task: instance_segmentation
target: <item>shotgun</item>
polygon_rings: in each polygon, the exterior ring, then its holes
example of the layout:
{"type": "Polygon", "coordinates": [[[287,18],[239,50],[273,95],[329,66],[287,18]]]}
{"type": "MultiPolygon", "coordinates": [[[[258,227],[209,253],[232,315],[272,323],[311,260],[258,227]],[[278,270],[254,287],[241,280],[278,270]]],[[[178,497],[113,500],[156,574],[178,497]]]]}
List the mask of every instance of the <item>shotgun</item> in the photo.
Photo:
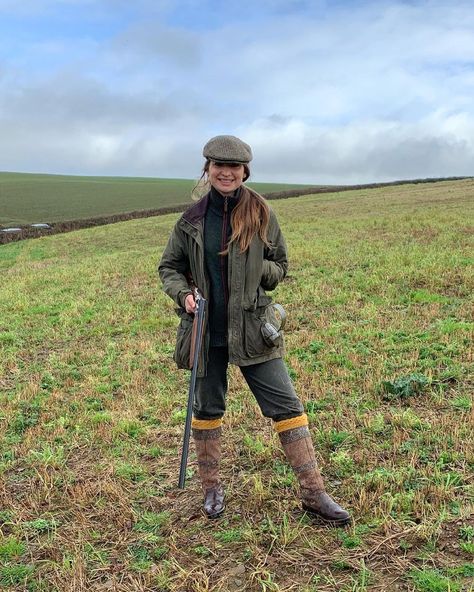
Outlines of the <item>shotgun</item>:
{"type": "Polygon", "coordinates": [[[180,469],[178,485],[179,489],[184,489],[190,437],[194,398],[200,351],[202,343],[206,301],[202,296],[196,287],[194,293],[196,307],[193,324],[191,340],[190,361],[191,374],[189,387],[186,418],[180,469]]]}

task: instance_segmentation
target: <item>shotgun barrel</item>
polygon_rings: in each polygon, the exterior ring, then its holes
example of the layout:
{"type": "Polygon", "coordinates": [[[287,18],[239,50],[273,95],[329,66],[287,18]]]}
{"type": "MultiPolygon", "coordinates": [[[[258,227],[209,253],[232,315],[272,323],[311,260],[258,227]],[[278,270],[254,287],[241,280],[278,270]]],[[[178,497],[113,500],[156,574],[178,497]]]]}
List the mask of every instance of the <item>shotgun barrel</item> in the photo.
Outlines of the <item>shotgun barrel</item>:
{"type": "Polygon", "coordinates": [[[180,469],[178,485],[179,489],[184,489],[185,485],[186,471],[188,457],[191,427],[195,389],[200,353],[202,344],[205,309],[206,301],[202,296],[197,289],[194,290],[195,296],[196,307],[193,325],[191,349],[192,363],[187,405],[187,409],[180,469]]]}

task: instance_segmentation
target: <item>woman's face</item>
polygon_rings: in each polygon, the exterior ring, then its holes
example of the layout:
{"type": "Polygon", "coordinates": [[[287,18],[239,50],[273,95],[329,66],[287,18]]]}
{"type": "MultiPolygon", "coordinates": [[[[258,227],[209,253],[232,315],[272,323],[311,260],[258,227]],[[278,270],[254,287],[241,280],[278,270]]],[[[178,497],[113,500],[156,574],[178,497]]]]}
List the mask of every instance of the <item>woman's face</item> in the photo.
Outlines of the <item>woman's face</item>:
{"type": "Polygon", "coordinates": [[[209,180],[212,186],[223,195],[229,195],[239,188],[243,182],[245,172],[243,164],[231,163],[220,163],[211,161],[209,166],[208,175],[209,180]]]}

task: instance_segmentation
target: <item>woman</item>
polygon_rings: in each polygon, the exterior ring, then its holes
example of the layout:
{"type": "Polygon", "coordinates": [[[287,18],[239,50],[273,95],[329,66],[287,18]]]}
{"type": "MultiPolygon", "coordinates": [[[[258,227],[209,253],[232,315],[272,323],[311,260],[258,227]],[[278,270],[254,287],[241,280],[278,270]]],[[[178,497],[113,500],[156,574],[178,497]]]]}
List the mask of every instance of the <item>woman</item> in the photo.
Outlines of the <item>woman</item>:
{"type": "Polygon", "coordinates": [[[159,265],[159,272],[165,292],[178,304],[181,317],[175,359],[180,368],[189,368],[191,329],[195,303],[193,288],[197,287],[208,302],[201,359],[198,367],[192,425],[200,475],[204,496],[204,510],[209,518],[218,518],[224,511],[224,489],[219,477],[221,427],[225,410],[225,399],[227,388],[227,367],[229,363],[239,366],[264,415],[272,419],[285,453],[300,482],[303,509],[329,523],[342,526],[350,521],[350,515],[327,494],[317,465],[304,409],[295,392],[282,358],[284,351],[271,299],[265,291],[274,289],[287,273],[287,254],[285,242],[274,214],[263,198],[242,184],[249,178],[252,155],[250,146],[234,136],[217,136],[207,142],[203,150],[205,161],[203,176],[210,183],[210,191],[184,213],[175,226],[159,265]],[[267,322],[274,328],[269,339],[267,322]]]}

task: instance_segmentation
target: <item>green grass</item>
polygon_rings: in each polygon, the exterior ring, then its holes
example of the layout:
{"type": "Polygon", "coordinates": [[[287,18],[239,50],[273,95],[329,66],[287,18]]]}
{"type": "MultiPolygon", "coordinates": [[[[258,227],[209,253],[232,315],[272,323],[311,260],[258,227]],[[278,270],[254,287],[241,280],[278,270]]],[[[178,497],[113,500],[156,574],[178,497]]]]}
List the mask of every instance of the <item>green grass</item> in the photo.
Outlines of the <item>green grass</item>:
{"type": "Polygon", "coordinates": [[[270,422],[262,417],[238,370],[232,367],[224,428],[222,477],[227,489],[228,506],[224,519],[210,522],[202,516],[196,457],[191,447],[186,490],[176,489],[189,374],[177,371],[171,359],[177,323],[173,305],[157,284],[156,266],[177,215],[144,219],[0,246],[0,326],[0,587],[15,590],[108,589],[223,592],[233,587],[250,591],[351,591],[395,589],[407,592],[469,591],[474,539],[471,478],[474,467],[472,444],[473,340],[473,236],[474,186],[472,180],[308,196],[273,203],[289,246],[290,274],[273,295],[287,308],[287,364],[310,420],[312,435],[329,492],[353,511],[355,523],[343,531],[321,527],[300,511],[295,477],[286,462],[270,422]]]}
{"type": "Polygon", "coordinates": [[[461,586],[451,579],[441,574],[438,570],[428,569],[422,570],[413,570],[409,573],[417,592],[458,592],[461,586]]]}
{"type": "MultiPolygon", "coordinates": [[[[103,177],[56,175],[0,172],[0,226],[22,225],[36,223],[83,219],[142,210],[162,208],[191,202],[191,192],[196,180],[129,177],[103,177]]],[[[249,186],[262,193],[304,187],[304,185],[249,182],[249,186]]],[[[31,255],[33,260],[41,259],[43,254],[39,246],[31,255]]]]}
{"type": "Polygon", "coordinates": [[[0,539],[0,560],[12,559],[23,554],[25,550],[25,545],[13,537],[11,537],[4,539],[0,539]]]}

